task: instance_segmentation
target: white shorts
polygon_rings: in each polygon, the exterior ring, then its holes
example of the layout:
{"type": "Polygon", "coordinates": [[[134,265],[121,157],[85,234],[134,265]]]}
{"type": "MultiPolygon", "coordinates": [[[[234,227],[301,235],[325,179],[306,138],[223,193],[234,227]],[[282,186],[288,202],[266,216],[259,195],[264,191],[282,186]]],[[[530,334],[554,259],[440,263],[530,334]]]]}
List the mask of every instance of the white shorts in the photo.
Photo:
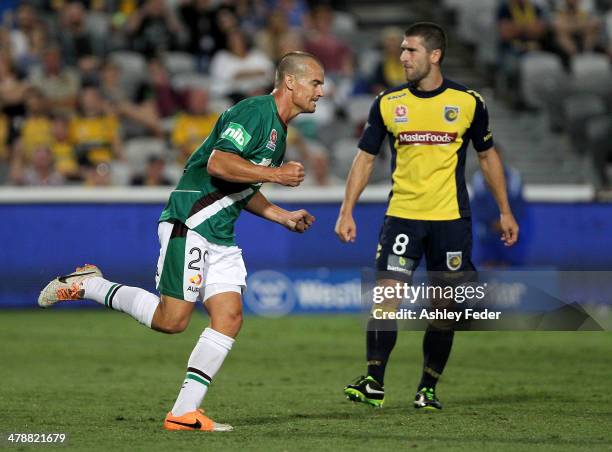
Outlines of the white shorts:
{"type": "Polygon", "coordinates": [[[219,284],[239,286],[243,292],[246,287],[246,270],[242,257],[242,250],[236,246],[226,246],[214,244],[208,241],[196,232],[188,228],[178,221],[174,223],[166,222],[159,223],[158,230],[160,250],[156,274],[156,287],[161,294],[192,302],[203,299],[206,286],[214,284],[219,284]]]}

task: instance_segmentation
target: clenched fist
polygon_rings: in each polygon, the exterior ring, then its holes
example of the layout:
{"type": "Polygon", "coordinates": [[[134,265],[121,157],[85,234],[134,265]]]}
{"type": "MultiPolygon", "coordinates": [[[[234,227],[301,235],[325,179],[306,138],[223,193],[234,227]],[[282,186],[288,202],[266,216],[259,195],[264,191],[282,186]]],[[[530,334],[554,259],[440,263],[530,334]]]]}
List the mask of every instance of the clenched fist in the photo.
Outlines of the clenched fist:
{"type": "Polygon", "coordinates": [[[310,214],[306,210],[302,209],[297,211],[289,212],[284,225],[290,230],[294,232],[301,233],[305,232],[312,224],[316,218],[310,214]]]}
{"type": "Polygon", "coordinates": [[[275,169],[275,173],[274,182],[282,185],[287,186],[295,187],[299,185],[303,182],[305,174],[303,165],[300,162],[290,161],[280,167],[275,169]]]}

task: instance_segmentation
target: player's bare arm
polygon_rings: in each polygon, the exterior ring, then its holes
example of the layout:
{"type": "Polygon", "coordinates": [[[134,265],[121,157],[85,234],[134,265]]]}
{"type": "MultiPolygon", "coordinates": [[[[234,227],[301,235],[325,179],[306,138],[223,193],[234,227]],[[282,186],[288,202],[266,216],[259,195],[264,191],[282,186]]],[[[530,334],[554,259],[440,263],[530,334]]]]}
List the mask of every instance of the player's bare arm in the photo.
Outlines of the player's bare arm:
{"type": "Polygon", "coordinates": [[[367,185],[374,166],[375,156],[360,149],[354,160],[347,180],[344,198],[336,224],[335,231],[342,242],[354,242],[356,238],[356,225],[353,216],[353,210],[361,194],[367,185]]]}
{"type": "Polygon", "coordinates": [[[298,162],[289,162],[277,168],[272,168],[254,164],[247,160],[235,154],[215,149],[209,159],[207,167],[208,173],[212,176],[217,177],[230,182],[243,183],[261,183],[270,182],[293,187],[298,186],[304,179],[304,168],[302,164],[298,162]]]}
{"type": "Polygon", "coordinates": [[[295,211],[288,211],[272,203],[260,192],[254,195],[244,209],[250,212],[265,219],[275,222],[282,225],[293,232],[302,233],[306,231],[315,221],[315,217],[308,213],[306,210],[302,209],[295,211]]]}
{"type": "Polygon", "coordinates": [[[508,201],[502,161],[496,149],[493,147],[488,150],[478,153],[480,167],[488,186],[492,193],[500,210],[500,225],[502,232],[501,239],[507,247],[515,244],[518,239],[519,227],[513,215],[508,201]]]}

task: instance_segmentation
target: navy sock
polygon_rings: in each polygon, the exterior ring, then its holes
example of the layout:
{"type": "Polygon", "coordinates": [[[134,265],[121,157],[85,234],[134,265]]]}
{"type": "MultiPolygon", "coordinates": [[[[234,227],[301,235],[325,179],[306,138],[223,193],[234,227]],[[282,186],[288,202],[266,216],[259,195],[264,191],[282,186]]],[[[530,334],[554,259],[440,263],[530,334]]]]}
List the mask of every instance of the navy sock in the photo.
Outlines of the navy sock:
{"type": "Polygon", "coordinates": [[[371,318],[368,322],[367,332],[366,336],[367,362],[368,366],[367,373],[383,386],[386,366],[391,352],[397,340],[397,325],[395,320],[379,320],[371,318]]]}
{"type": "Polygon", "coordinates": [[[429,326],[425,332],[423,340],[423,351],[424,361],[422,377],[418,387],[419,390],[424,387],[435,388],[436,384],[442,373],[448,360],[452,347],[454,335],[454,331],[437,329],[429,326]]]}

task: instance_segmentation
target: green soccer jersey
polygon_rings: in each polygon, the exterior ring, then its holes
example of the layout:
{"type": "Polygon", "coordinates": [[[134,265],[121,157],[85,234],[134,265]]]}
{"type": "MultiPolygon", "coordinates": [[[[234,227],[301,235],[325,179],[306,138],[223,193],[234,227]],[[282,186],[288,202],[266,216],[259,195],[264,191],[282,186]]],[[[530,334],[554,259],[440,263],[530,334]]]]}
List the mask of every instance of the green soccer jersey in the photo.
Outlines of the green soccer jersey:
{"type": "Polygon", "coordinates": [[[243,208],[260,188],[261,184],[232,183],[210,176],[207,170],[207,163],[214,149],[237,154],[257,165],[276,167],[281,166],[285,150],[287,130],[279,115],[272,94],[245,99],[224,112],[218,120],[211,134],[193,153],[185,166],[184,173],[161,215],[159,221],[178,220],[213,243],[228,246],[235,245],[234,224],[243,208]]]}

